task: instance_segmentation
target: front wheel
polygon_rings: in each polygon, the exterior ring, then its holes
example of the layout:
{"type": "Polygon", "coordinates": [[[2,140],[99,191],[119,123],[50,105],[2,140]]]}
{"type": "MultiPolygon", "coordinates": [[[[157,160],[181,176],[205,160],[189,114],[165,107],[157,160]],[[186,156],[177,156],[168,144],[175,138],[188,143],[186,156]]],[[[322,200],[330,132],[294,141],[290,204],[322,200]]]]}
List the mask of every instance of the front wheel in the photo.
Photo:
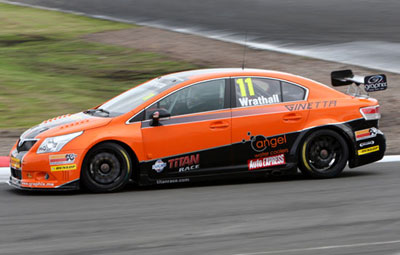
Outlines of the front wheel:
{"type": "Polygon", "coordinates": [[[114,143],[104,143],[95,147],[89,152],[84,161],[81,174],[81,180],[84,187],[93,192],[110,192],[120,190],[128,183],[131,173],[132,163],[128,153],[122,146],[114,143]]]}
{"type": "Polygon", "coordinates": [[[318,130],[307,137],[302,145],[301,149],[299,167],[302,173],[308,176],[319,178],[330,178],[338,176],[343,170],[348,160],[349,154],[349,150],[346,142],[342,136],[331,130],[318,130]]]}

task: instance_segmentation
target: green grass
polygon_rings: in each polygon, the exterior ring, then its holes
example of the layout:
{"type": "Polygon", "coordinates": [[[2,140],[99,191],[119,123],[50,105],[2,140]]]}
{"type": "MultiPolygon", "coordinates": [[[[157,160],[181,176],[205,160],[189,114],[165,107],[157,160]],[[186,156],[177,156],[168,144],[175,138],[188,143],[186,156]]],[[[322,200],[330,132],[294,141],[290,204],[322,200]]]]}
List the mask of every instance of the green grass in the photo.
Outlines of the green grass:
{"type": "Polygon", "coordinates": [[[173,61],[164,56],[153,53],[96,43],[90,43],[81,38],[84,34],[121,29],[132,28],[136,26],[119,23],[88,18],[74,15],[15,6],[0,3],[0,128],[5,129],[30,127],[48,118],[67,113],[74,113],[95,106],[112,97],[144,81],[166,73],[196,68],[197,67],[189,63],[173,61]]]}

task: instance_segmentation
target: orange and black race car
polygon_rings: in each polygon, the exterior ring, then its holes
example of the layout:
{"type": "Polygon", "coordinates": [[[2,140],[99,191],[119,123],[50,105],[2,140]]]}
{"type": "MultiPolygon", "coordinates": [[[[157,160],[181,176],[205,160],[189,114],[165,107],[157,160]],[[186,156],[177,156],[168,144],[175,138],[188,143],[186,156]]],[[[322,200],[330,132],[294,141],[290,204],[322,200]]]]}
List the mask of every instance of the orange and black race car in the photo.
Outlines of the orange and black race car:
{"type": "Polygon", "coordinates": [[[382,159],[386,148],[384,134],[377,128],[380,117],[378,101],[361,92],[362,85],[367,92],[387,89],[386,75],[356,76],[349,70],[332,72],[332,82],[334,86],[351,85],[355,92],[349,95],[322,84],[302,77],[280,72],[252,69],[205,69],[170,74],[153,79],[131,89],[95,108],[80,113],[62,116],[47,120],[23,133],[10,153],[11,163],[10,185],[22,189],[76,189],[83,187],[95,192],[107,192],[122,189],[130,180],[141,185],[180,183],[206,179],[248,175],[261,175],[292,172],[299,170],[310,177],[325,178],[338,176],[347,164],[352,168],[382,159]]]}

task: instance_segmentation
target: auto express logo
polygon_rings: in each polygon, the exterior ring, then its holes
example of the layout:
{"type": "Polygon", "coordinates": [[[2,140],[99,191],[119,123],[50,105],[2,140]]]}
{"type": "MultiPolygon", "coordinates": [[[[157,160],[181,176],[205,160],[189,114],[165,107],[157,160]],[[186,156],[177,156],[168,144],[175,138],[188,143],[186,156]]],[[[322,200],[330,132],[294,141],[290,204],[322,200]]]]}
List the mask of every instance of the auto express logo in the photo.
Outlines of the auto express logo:
{"type": "Polygon", "coordinates": [[[152,169],[156,171],[157,173],[161,173],[167,165],[167,164],[160,159],[158,160],[153,164],[152,169]]]}
{"type": "Polygon", "coordinates": [[[248,140],[243,139],[242,142],[245,143],[249,140],[251,144],[251,148],[256,152],[262,152],[266,150],[268,148],[275,148],[279,145],[282,145],[287,143],[286,135],[283,135],[275,137],[271,137],[269,138],[262,135],[260,135],[252,136],[250,132],[248,132],[248,136],[251,138],[248,140]]]}
{"type": "Polygon", "coordinates": [[[371,92],[383,90],[387,89],[387,83],[386,76],[383,74],[379,74],[381,75],[366,76],[364,80],[364,88],[366,92],[371,92]]]}

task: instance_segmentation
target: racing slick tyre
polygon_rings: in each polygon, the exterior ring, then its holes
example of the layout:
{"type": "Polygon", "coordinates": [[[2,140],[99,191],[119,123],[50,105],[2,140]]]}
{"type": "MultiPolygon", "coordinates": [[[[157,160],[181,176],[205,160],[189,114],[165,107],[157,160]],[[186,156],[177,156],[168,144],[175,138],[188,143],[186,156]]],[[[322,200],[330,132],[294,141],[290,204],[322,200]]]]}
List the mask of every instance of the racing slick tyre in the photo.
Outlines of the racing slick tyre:
{"type": "Polygon", "coordinates": [[[340,135],[334,131],[330,130],[319,130],[312,133],[307,137],[302,145],[300,152],[299,169],[300,167],[301,172],[307,176],[317,178],[330,178],[338,176],[343,170],[348,160],[349,154],[349,150],[345,139],[340,135]]]}
{"type": "Polygon", "coordinates": [[[132,162],[127,151],[120,145],[114,143],[106,142],[95,147],[86,155],[83,165],[81,175],[82,186],[92,192],[109,192],[121,190],[129,181],[131,173],[132,162]]]}

